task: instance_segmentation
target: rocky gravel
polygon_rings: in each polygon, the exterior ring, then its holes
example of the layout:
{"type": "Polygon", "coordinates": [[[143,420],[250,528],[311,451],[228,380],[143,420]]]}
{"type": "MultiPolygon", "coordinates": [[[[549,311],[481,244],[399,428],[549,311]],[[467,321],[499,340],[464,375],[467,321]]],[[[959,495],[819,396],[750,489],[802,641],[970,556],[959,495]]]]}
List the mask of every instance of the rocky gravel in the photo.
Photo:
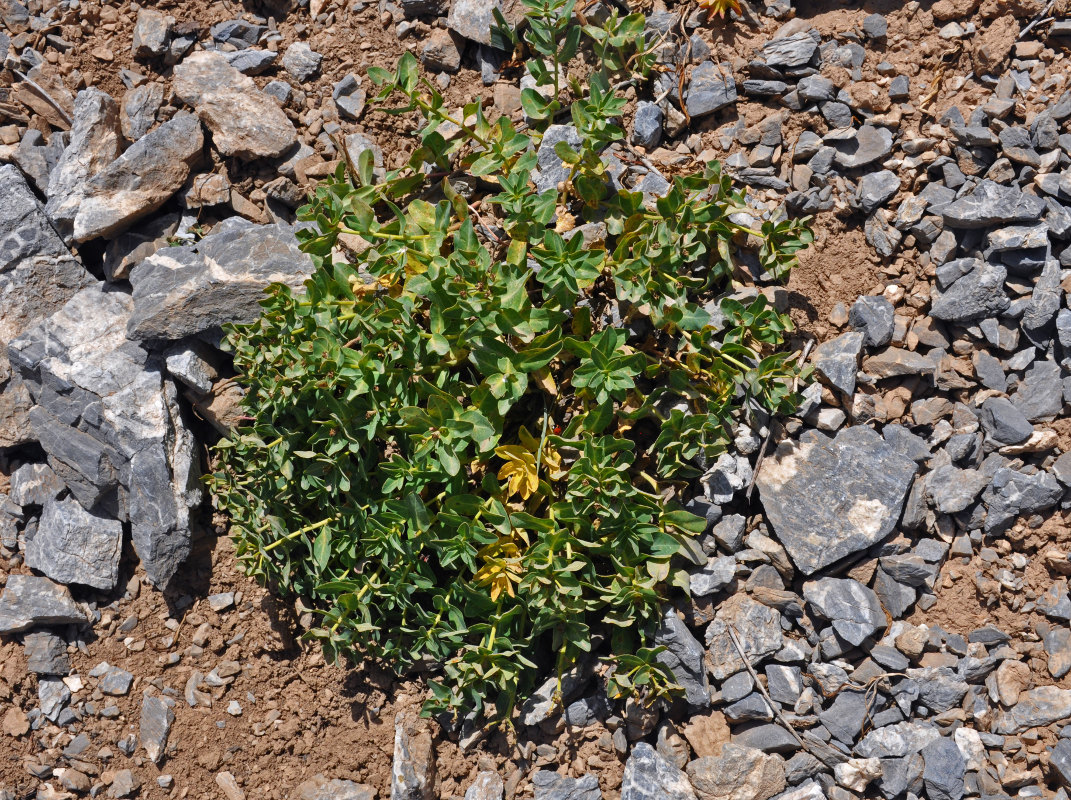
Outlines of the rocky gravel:
{"type": "MultiPolygon", "coordinates": [[[[787,290],[742,262],[734,298],[766,297],[794,311],[813,373],[796,417],[739,421],[733,449],[705,468],[690,507],[709,521],[687,597],[666,608],[656,639],[685,695],[674,704],[609,701],[602,668],[582,663],[563,682],[559,705],[553,679],[521,705],[514,740],[416,717],[420,682],[380,689],[366,673],[331,672],[300,647],[267,644],[312,620],[268,613],[270,601],[233,576],[233,555],[215,537],[202,489],[203,446],[235,424],[240,393],[219,342],[223,323],[255,319],[262,286],[276,280],[299,288],[313,265],[296,247],[294,211],[314,182],[370,149],[378,172],[400,163],[405,139],[369,102],[368,68],[411,48],[454,106],[482,91],[496,111],[521,119],[521,73],[490,45],[488,0],[424,1],[141,7],[70,0],[0,0],[0,571],[0,798],[259,797],[334,800],[531,797],[537,800],[817,800],[821,798],[1066,798],[1071,786],[1071,534],[1065,522],[1071,484],[1071,122],[1071,20],[1066,2],[946,0],[863,11],[745,2],[745,18],[722,24],[686,7],[652,6],[646,28],[663,67],[646,87],[628,87],[627,140],[603,153],[613,185],[658,196],[674,174],[719,157],[762,221],[782,202],[795,215],[815,215],[820,243],[841,237],[850,256],[802,268],[821,314],[797,277],[787,290]],[[361,713],[340,703],[351,681],[369,681],[361,713]]],[[[538,151],[537,186],[553,187],[565,174],[552,145],[578,136],[564,123],[550,128],[538,151]]],[[[584,13],[595,20],[610,7],[596,1],[584,13]]]]}

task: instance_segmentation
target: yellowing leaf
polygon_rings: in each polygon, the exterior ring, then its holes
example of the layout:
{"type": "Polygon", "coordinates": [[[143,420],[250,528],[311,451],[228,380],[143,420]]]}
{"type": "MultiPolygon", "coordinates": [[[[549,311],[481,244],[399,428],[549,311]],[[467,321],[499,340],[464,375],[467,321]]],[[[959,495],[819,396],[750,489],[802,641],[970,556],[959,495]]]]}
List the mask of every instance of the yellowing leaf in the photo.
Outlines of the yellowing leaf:
{"type": "Polygon", "coordinates": [[[518,445],[504,445],[496,448],[495,454],[507,461],[498,472],[498,480],[507,480],[508,495],[519,495],[523,500],[529,497],[538,489],[538,477],[535,457],[533,453],[518,445]]]}
{"type": "Polygon", "coordinates": [[[474,579],[477,585],[488,587],[491,600],[496,602],[504,590],[511,598],[515,596],[514,585],[520,581],[523,573],[520,548],[510,537],[504,537],[480,550],[479,556],[484,559],[484,565],[476,572],[474,579]]]}

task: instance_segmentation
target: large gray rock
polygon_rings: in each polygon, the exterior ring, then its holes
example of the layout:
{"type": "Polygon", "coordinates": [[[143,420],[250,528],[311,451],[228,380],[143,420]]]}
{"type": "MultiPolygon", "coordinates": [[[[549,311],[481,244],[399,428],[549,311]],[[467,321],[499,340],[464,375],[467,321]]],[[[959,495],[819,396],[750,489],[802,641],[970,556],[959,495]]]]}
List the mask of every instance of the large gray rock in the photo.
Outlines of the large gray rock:
{"type": "Polygon", "coordinates": [[[690,117],[699,118],[736,102],[737,90],[731,67],[728,63],[716,64],[710,61],[704,61],[693,70],[686,93],[685,108],[690,117]]]}
{"type": "Polygon", "coordinates": [[[761,56],[767,65],[776,69],[789,69],[807,66],[812,60],[818,48],[817,42],[805,31],[788,36],[771,40],[764,45],[761,52],[761,56]]]}
{"type": "Polygon", "coordinates": [[[999,315],[1010,307],[1011,302],[1004,290],[1004,283],[1007,277],[1005,266],[976,259],[962,259],[957,262],[966,273],[961,276],[944,291],[937,294],[932,298],[930,315],[937,319],[955,322],[967,322],[981,320],[999,315]]]}
{"type": "Polygon", "coordinates": [[[764,461],[756,479],[765,511],[778,538],[799,570],[808,576],[848,555],[861,551],[885,538],[894,528],[918,467],[915,462],[897,452],[874,431],[863,426],[842,430],[834,440],[812,431],[798,441],[785,441],[764,461]]]}
{"type": "Polygon", "coordinates": [[[973,192],[935,210],[942,215],[946,224],[956,228],[983,228],[992,225],[1007,225],[1020,222],[1031,223],[1041,219],[1045,211],[1045,202],[1040,198],[1023,192],[1015,186],[1005,186],[990,180],[982,180],[973,192]]]}
{"type": "Polygon", "coordinates": [[[836,165],[843,169],[856,169],[864,167],[887,158],[892,151],[893,136],[888,130],[864,124],[859,129],[845,128],[832,131],[823,138],[825,142],[833,146],[836,151],[834,158],[836,165]]]}
{"type": "Polygon", "coordinates": [[[812,609],[831,623],[834,630],[839,636],[853,646],[857,646],[886,626],[886,616],[878,599],[872,590],[852,579],[822,578],[803,584],[803,595],[812,609]]]}
{"type": "Polygon", "coordinates": [[[176,340],[202,332],[218,332],[224,322],[250,322],[261,316],[260,302],[269,283],[280,282],[299,289],[313,271],[312,260],[299,249],[293,228],[285,225],[255,225],[239,218],[227,222],[195,245],[162,249],[133,268],[130,277],[133,288],[133,310],[126,329],[130,338],[136,340],[176,340]]]}
{"type": "Polygon", "coordinates": [[[23,641],[28,671],[37,674],[66,676],[70,669],[66,640],[48,631],[38,631],[25,634],[23,641]]]}
{"type": "Polygon", "coordinates": [[[687,701],[693,705],[705,708],[710,705],[710,693],[704,660],[704,649],[691,633],[672,607],[667,607],[663,616],[662,623],[655,636],[655,644],[666,648],[658,658],[671,670],[677,683],[685,689],[687,701]]]}
{"type": "Polygon", "coordinates": [[[26,565],[61,583],[87,585],[98,589],[110,590],[116,586],[122,542],[122,526],[119,521],[96,516],[85,510],[75,499],[46,501],[36,533],[26,543],[26,565]]]}
{"type": "Polygon", "coordinates": [[[982,404],[979,415],[979,421],[987,437],[999,445],[1010,445],[1019,444],[1028,440],[1033,433],[1033,426],[1021,410],[1005,397],[989,397],[982,404]]]}
{"type": "Polygon", "coordinates": [[[964,778],[966,770],[966,762],[956,743],[949,738],[942,737],[927,745],[921,752],[924,760],[923,780],[929,800],[961,800],[965,790],[964,778]]]}
{"type": "Polygon", "coordinates": [[[51,465],[84,508],[130,521],[133,544],[152,583],[165,585],[189,552],[189,511],[201,498],[193,440],[181,418],[174,383],[163,377],[161,364],[125,336],[133,305],[130,296],[105,290],[102,283],[82,290],[57,312],[12,342],[9,348],[13,363],[19,367],[38,406],[31,413],[31,422],[51,465]]]}
{"type": "Polygon", "coordinates": [[[695,800],[696,796],[685,773],[660,755],[649,743],[641,742],[635,746],[625,767],[621,788],[621,800],[695,800]]]}
{"type": "Polygon", "coordinates": [[[172,89],[177,98],[193,107],[200,118],[211,131],[213,147],[222,154],[246,160],[280,157],[297,142],[296,129],[276,101],[259,90],[252,79],[232,67],[223,53],[203,51],[189,56],[174,68],[172,89]]]}
{"type": "Polygon", "coordinates": [[[190,113],[180,113],[140,139],[87,183],[84,195],[74,219],[73,239],[80,243],[99,237],[109,237],[121,232],[138,220],[157,210],[185,183],[192,169],[201,161],[204,142],[200,122],[190,113]]]}
{"type": "Polygon", "coordinates": [[[373,787],[348,780],[338,779],[327,779],[321,773],[298,785],[289,796],[291,800],[375,800],[376,793],[373,787]]]}
{"type": "Polygon", "coordinates": [[[56,625],[86,623],[86,616],[75,603],[68,589],[45,578],[23,575],[10,575],[0,598],[0,634],[10,634],[28,630],[37,625],[56,625]]]}
{"type": "Polygon", "coordinates": [[[1041,471],[1029,474],[1002,467],[994,473],[992,481],[981,496],[988,510],[984,526],[986,531],[1002,529],[1019,517],[1043,511],[1056,505],[1062,497],[1064,490],[1050,472],[1041,471]]]}
{"type": "Polygon", "coordinates": [[[497,7],[511,25],[517,24],[524,17],[524,9],[521,3],[516,0],[454,0],[451,4],[447,20],[448,28],[467,39],[486,45],[491,45],[491,29],[495,22],[492,10],[497,7]]]}
{"type": "Polygon", "coordinates": [[[1071,717],[1071,689],[1065,689],[1050,685],[1037,687],[1021,693],[1017,702],[1013,707],[1005,711],[998,712],[994,721],[992,729],[994,733],[1007,735],[1021,732],[1029,728],[1049,725],[1055,722],[1065,721],[1071,717]]]}
{"type": "Polygon", "coordinates": [[[87,182],[121,155],[122,139],[118,104],[106,93],[92,87],[80,92],[76,98],[70,141],[50,175],[48,186],[48,201],[44,210],[57,230],[67,236],[71,234],[80,203],[87,190],[87,182]]]}
{"type": "Polygon", "coordinates": [[[0,259],[0,361],[0,448],[22,445],[34,440],[29,414],[32,403],[29,393],[19,376],[11,372],[6,351],[9,342],[35,323],[51,314],[81,288],[93,282],[93,278],[72,256],[49,222],[41,206],[15,166],[0,166],[0,259]]]}

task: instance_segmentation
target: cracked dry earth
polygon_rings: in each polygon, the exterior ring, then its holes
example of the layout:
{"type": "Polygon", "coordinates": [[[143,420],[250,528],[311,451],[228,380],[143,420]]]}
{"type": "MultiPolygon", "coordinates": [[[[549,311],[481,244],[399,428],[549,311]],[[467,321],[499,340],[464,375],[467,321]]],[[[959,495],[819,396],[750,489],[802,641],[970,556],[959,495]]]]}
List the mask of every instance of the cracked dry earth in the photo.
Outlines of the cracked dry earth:
{"type": "MultiPolygon", "coordinates": [[[[368,104],[367,69],[412,50],[453,107],[480,95],[493,112],[521,118],[519,68],[488,45],[489,0],[114,3],[97,0],[0,0],[0,773],[0,798],[174,798],[655,800],[1066,798],[1071,782],[1071,533],[1064,518],[1071,501],[1071,307],[1071,10],[1065,0],[939,0],[932,2],[745,1],[730,23],[707,19],[694,5],[648,4],[641,9],[665,70],[645,85],[626,88],[628,145],[604,153],[624,187],[656,196],[672,177],[716,157],[748,192],[755,215],[813,215],[816,240],[783,288],[741,261],[733,296],[764,294],[791,312],[815,373],[797,417],[738,425],[733,450],[708,466],[691,507],[710,521],[689,593],[667,609],[658,638],[687,697],[669,706],[609,702],[600,671],[581,671],[559,707],[545,685],[521,706],[513,733],[476,733],[418,719],[424,676],[331,666],[299,637],[313,617],[241,575],[226,530],[199,488],[211,443],[238,420],[231,364],[218,349],[220,324],[254,317],[261,287],[277,278],[298,287],[313,267],[294,242],[294,211],[315,181],[367,148],[384,169],[404,163],[415,119],[390,117],[368,104]]],[[[541,170],[561,168],[549,146],[539,153],[541,170]]],[[[610,7],[596,0],[584,12],[599,21],[610,7]]]]}

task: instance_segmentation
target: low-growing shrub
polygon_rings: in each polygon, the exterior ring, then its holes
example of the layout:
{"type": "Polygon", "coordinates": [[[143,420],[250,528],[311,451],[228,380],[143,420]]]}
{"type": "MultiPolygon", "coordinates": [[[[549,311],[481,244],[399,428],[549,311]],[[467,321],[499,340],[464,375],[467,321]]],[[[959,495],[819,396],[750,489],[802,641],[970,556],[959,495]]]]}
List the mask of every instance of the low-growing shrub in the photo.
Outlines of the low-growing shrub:
{"type": "Polygon", "coordinates": [[[544,671],[565,671],[587,654],[610,661],[608,692],[662,697],[676,688],[651,639],[671,587],[687,592],[687,565],[706,562],[696,540],[706,521],[682,509],[705,465],[726,449],[735,419],[755,408],[776,415],[795,409],[796,360],[780,349],[790,322],[759,294],[746,302],[726,297],[745,253],[752,271],[782,277],[811,237],[804,222],[760,217],[714,162],[698,175],[677,178],[658,200],[610,185],[605,148],[624,139],[619,123],[626,104],[609,83],[634,58],[622,54],[591,74],[586,94],[569,102],[561,77],[580,42],[570,3],[530,1],[531,24],[523,41],[509,30],[498,34],[533,52],[538,91],[527,89],[522,100],[535,129],[524,132],[507,118],[487,120],[477,100],[454,115],[408,54],[393,73],[372,68],[381,104],[401,96],[397,114],[419,113],[424,121],[408,165],[376,181],[368,152],[321,186],[299,215],[315,225],[300,235],[317,268],[302,294],[271,286],[259,322],[229,330],[227,342],[245,387],[249,424],[220,443],[212,484],[219,507],[229,513],[240,559],[253,575],[312,603],[322,616],[311,635],[329,654],[379,658],[399,670],[421,665],[436,670],[427,707],[508,719],[516,701],[544,671]],[[532,183],[541,133],[565,107],[580,141],[554,145],[569,174],[558,186],[538,193],[532,183]]]}

